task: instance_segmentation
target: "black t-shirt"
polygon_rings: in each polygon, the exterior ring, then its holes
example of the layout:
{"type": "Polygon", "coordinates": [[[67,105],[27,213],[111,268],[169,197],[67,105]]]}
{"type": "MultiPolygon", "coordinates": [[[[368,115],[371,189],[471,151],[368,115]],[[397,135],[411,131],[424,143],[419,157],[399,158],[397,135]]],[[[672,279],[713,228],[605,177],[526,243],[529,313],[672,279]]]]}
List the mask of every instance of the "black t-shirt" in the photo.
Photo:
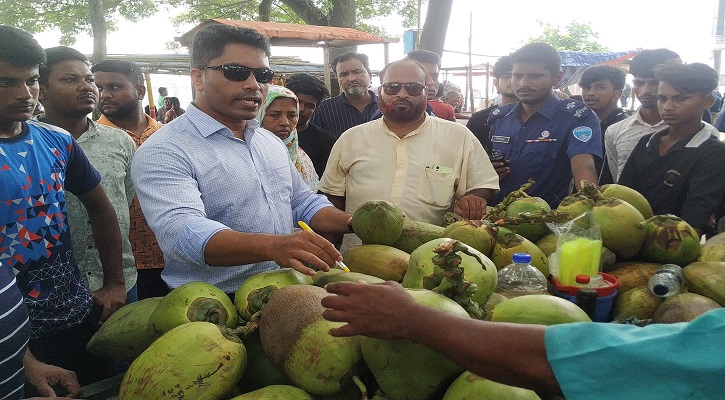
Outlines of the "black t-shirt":
{"type": "Polygon", "coordinates": [[[708,232],[712,227],[710,220],[713,213],[718,220],[722,215],[722,206],[725,193],[725,181],[721,175],[725,168],[725,144],[706,130],[702,130],[690,137],[680,140],[663,156],[659,155],[660,139],[670,132],[666,129],[657,133],[644,136],[637,144],[624,167],[618,183],[633,188],[645,196],[651,205],[655,215],[672,214],[679,216],[695,228],[708,232]]]}
{"type": "Polygon", "coordinates": [[[467,123],[466,126],[481,143],[485,150],[490,154],[491,148],[490,135],[490,126],[488,123],[489,116],[492,110],[498,107],[496,104],[485,109],[473,113],[467,123]]]}
{"type": "Polygon", "coordinates": [[[298,144],[310,158],[314,165],[317,175],[321,178],[323,174],[333,146],[337,139],[332,133],[317,126],[310,123],[304,131],[298,131],[298,144]]]}

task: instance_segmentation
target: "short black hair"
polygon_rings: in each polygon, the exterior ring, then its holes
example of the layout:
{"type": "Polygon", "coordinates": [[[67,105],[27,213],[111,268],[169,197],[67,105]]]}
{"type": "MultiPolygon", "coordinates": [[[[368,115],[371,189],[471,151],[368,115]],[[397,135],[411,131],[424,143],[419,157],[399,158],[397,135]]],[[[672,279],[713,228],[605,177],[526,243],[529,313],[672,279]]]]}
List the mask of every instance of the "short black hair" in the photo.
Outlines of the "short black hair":
{"type": "Polygon", "coordinates": [[[158,88],[159,95],[160,94],[162,94],[162,92],[169,90],[165,87],[162,86],[158,88]]]}
{"type": "Polygon", "coordinates": [[[391,66],[403,63],[411,63],[415,65],[420,69],[421,73],[421,77],[425,83],[427,79],[427,72],[425,66],[418,61],[413,59],[407,58],[403,58],[403,59],[391,62],[385,65],[379,74],[380,83],[383,84],[385,76],[388,70],[391,66]]]}
{"type": "Polygon", "coordinates": [[[492,73],[494,77],[498,79],[511,72],[513,67],[511,60],[511,55],[507,55],[499,58],[494,65],[492,73]]]}
{"type": "Polygon", "coordinates": [[[180,102],[178,98],[176,97],[171,96],[167,97],[169,104],[174,105],[180,107],[180,102]]]}
{"type": "Polygon", "coordinates": [[[190,49],[191,53],[191,68],[201,68],[209,65],[212,59],[221,56],[224,52],[224,48],[229,44],[240,44],[245,45],[262,50],[267,57],[271,57],[270,42],[268,38],[257,31],[253,29],[233,26],[222,24],[209,24],[195,33],[190,49]]]}
{"type": "Polygon", "coordinates": [[[45,49],[46,57],[46,62],[39,68],[39,83],[42,85],[47,85],[49,76],[54,65],[60,62],[68,60],[76,60],[81,61],[90,66],[90,63],[88,59],[84,54],[77,50],[66,46],[59,46],[45,49]]]}
{"type": "Polygon", "coordinates": [[[534,42],[523,46],[511,54],[511,61],[512,65],[516,63],[537,63],[544,64],[546,69],[553,74],[555,74],[561,71],[561,57],[558,51],[552,46],[548,44],[538,42],[534,42]]]}
{"type": "Polygon", "coordinates": [[[289,89],[297,95],[302,94],[309,95],[315,98],[318,106],[321,101],[329,97],[330,95],[329,91],[323,82],[319,79],[307,73],[295,73],[288,77],[285,83],[285,87],[289,89]]]}
{"type": "Polygon", "coordinates": [[[595,82],[605,80],[609,80],[615,90],[621,90],[624,88],[626,81],[626,72],[622,69],[611,66],[603,65],[598,65],[594,66],[591,66],[585,69],[581,76],[579,83],[579,87],[588,87],[595,82]]]}
{"type": "Polygon", "coordinates": [[[654,67],[672,60],[679,60],[680,58],[679,54],[671,50],[664,48],[656,49],[643,50],[633,57],[630,63],[629,71],[634,77],[651,78],[655,78],[654,67]]]}
{"type": "Polygon", "coordinates": [[[412,59],[422,63],[433,64],[441,66],[441,57],[437,53],[426,50],[420,49],[418,50],[413,50],[407,53],[406,58],[412,59]]]}
{"type": "Polygon", "coordinates": [[[33,37],[30,33],[17,28],[4,25],[0,25],[0,61],[21,68],[37,67],[46,62],[46,57],[45,52],[38,42],[33,37]]]}
{"type": "Polygon", "coordinates": [[[135,85],[145,85],[144,75],[139,66],[135,63],[123,60],[104,60],[92,66],[91,70],[93,73],[100,72],[104,72],[119,73],[125,76],[135,85]]]}
{"type": "Polygon", "coordinates": [[[361,62],[368,73],[371,73],[368,56],[366,54],[354,52],[348,52],[339,55],[334,58],[331,63],[330,66],[335,74],[337,74],[336,68],[338,64],[344,62],[349,61],[354,59],[361,62]]]}
{"type": "Polygon", "coordinates": [[[678,91],[682,93],[696,93],[704,96],[709,95],[718,87],[718,72],[706,64],[698,63],[682,64],[676,61],[672,61],[662,65],[658,65],[655,69],[655,78],[662,82],[668,83],[678,91]]]}

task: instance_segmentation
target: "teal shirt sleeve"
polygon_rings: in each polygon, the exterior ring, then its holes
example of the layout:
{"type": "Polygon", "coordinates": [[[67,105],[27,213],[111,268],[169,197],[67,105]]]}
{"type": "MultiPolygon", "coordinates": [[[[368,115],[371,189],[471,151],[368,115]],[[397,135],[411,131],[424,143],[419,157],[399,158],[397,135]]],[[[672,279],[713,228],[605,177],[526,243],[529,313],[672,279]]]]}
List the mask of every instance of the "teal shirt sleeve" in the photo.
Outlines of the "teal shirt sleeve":
{"type": "Polygon", "coordinates": [[[688,323],[668,324],[653,324],[642,328],[629,325],[594,323],[582,323],[558,325],[547,328],[545,335],[547,357],[567,400],[586,399],[635,399],[639,400],[656,399],[712,399],[723,398],[725,391],[725,308],[711,311],[688,323]]]}

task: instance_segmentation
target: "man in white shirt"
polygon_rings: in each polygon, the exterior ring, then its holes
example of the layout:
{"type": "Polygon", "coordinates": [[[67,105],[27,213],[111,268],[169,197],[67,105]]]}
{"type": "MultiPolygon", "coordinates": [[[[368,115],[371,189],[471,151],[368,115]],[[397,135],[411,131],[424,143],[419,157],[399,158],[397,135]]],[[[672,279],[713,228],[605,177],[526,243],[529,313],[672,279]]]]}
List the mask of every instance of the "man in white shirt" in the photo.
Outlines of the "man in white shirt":
{"type": "Polygon", "coordinates": [[[662,120],[657,108],[657,95],[659,80],[655,78],[654,70],[656,66],[680,58],[678,54],[668,49],[643,50],[633,58],[630,65],[630,73],[634,76],[633,83],[633,91],[641,104],[639,109],[631,116],[610,126],[606,131],[604,135],[606,157],[614,182],[618,180],[626,162],[634,148],[642,137],[665,129],[666,125],[662,120]]]}

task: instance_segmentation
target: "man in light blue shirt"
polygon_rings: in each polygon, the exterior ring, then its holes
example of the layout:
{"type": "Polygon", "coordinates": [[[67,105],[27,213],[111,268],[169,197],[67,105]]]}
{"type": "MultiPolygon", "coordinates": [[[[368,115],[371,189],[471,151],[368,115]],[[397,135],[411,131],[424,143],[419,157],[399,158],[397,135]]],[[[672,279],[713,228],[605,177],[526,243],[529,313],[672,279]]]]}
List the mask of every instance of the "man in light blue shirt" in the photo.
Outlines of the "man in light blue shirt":
{"type": "Polygon", "coordinates": [[[273,73],[269,68],[269,40],[255,31],[214,23],[197,32],[191,47],[192,61],[191,79],[198,96],[184,114],[159,130],[139,148],[132,162],[132,177],[143,211],[163,251],[166,264],[162,277],[171,289],[192,281],[205,281],[233,294],[243,281],[255,274],[280,267],[289,267],[312,276],[316,269],[326,270],[342,257],[330,242],[315,233],[304,231],[292,232],[298,220],[306,222],[316,231],[336,234],[349,232],[350,215],[336,209],[325,198],[312,192],[304,183],[289,158],[287,149],[275,135],[261,128],[255,118],[273,73]]]}

